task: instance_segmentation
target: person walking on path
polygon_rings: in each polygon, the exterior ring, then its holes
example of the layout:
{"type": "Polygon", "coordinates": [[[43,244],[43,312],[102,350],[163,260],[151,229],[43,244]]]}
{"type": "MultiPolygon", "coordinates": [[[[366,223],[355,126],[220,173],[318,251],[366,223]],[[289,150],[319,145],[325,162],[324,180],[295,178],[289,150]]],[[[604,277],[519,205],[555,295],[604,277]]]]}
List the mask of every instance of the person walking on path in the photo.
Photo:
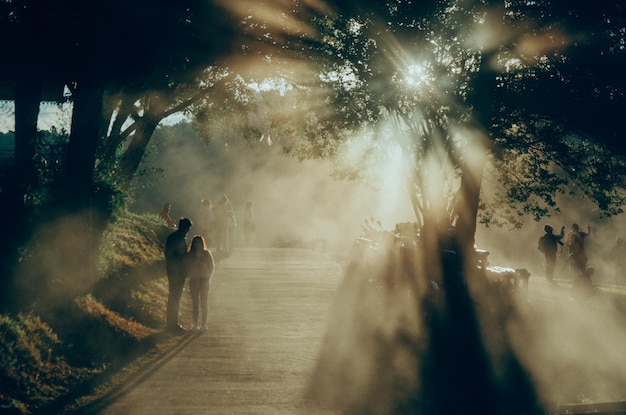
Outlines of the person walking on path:
{"type": "Polygon", "coordinates": [[[591,234],[591,228],[589,224],[586,232],[582,231],[577,223],[573,223],[571,226],[571,230],[568,234],[566,242],[569,252],[571,262],[572,260],[573,273],[576,278],[578,276],[586,271],[587,261],[588,259],[584,243],[585,238],[591,234]]]}
{"type": "Polygon", "coordinates": [[[166,321],[167,329],[176,333],[182,333],[185,331],[178,321],[180,301],[182,294],[187,273],[186,261],[187,247],[186,237],[193,223],[187,218],[181,218],[179,221],[178,229],[169,235],[167,239],[165,249],[166,269],[169,289],[166,316],[166,321]]]}
{"type": "Polygon", "coordinates": [[[214,258],[208,249],[204,237],[197,235],[192,239],[187,256],[187,263],[190,289],[192,301],[193,323],[191,330],[203,332],[207,330],[208,310],[208,298],[211,278],[215,268],[214,258]],[[198,325],[200,316],[201,320],[201,327],[198,325]],[[200,308],[202,313],[200,315],[200,308]]]}
{"type": "Polygon", "coordinates": [[[561,229],[560,234],[556,235],[553,232],[553,228],[549,225],[545,225],[544,228],[545,234],[538,239],[538,249],[544,254],[546,266],[546,278],[550,285],[554,283],[553,279],[559,243],[562,247],[564,245],[561,240],[564,236],[565,229],[564,225],[561,229]]]}

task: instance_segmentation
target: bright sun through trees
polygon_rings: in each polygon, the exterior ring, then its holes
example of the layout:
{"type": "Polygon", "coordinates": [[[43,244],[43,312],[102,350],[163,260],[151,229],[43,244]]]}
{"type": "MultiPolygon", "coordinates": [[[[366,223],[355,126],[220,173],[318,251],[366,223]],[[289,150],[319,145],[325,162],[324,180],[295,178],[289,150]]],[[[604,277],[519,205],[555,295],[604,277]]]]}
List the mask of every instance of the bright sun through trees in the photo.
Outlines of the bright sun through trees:
{"type": "MultiPolygon", "coordinates": [[[[477,231],[481,224],[531,228],[555,214],[564,223],[590,218],[606,226],[601,238],[615,238],[621,230],[602,221],[622,213],[626,202],[626,146],[620,121],[626,106],[626,83],[620,69],[626,67],[626,6],[623,1],[580,2],[568,0],[394,0],[366,1],[284,0],[230,0],[174,2],[163,0],[89,2],[90,7],[76,7],[80,1],[0,1],[0,39],[6,39],[3,52],[12,58],[0,64],[0,93],[8,88],[15,99],[14,124],[0,119],[0,131],[14,127],[16,168],[0,173],[0,201],[8,218],[0,244],[1,305],[16,302],[20,296],[5,288],[31,285],[33,295],[45,295],[45,282],[55,281],[47,262],[55,263],[56,275],[77,278],[63,287],[83,291],[96,275],[98,248],[107,225],[142,189],[136,180],[155,171],[181,175],[181,183],[200,182],[190,193],[195,201],[200,192],[237,189],[241,196],[260,189],[257,171],[273,167],[298,182],[286,192],[274,181],[259,199],[284,207],[301,194],[313,194],[314,202],[286,209],[297,214],[289,221],[275,209],[270,213],[281,221],[276,228],[294,230],[302,221],[317,232],[314,207],[325,206],[338,224],[339,213],[356,216],[355,197],[342,191],[339,204],[311,173],[300,176],[263,162],[262,152],[331,162],[334,178],[355,180],[382,191],[367,209],[382,218],[400,204],[412,219],[411,258],[426,259],[408,273],[403,267],[396,277],[451,277],[446,282],[469,282],[456,285],[463,307],[478,304],[491,308],[490,297],[475,287],[477,231]],[[179,114],[194,123],[178,126],[226,149],[254,147],[240,171],[229,162],[211,164],[202,153],[184,157],[177,152],[153,170],[143,168],[155,142],[179,143],[177,134],[159,138],[159,127],[179,114]],[[45,90],[63,85],[68,88],[67,131],[50,146],[36,124],[45,90]],[[230,173],[241,182],[220,181],[217,187],[202,181],[213,174],[193,174],[197,165],[230,173]],[[11,270],[22,269],[25,255],[38,265],[26,278],[11,270]],[[150,33],[138,42],[129,42],[129,33],[150,33]],[[453,239],[454,249],[441,249],[440,241],[453,239]],[[39,261],[39,251],[52,261],[39,261]]],[[[598,331],[589,316],[557,310],[557,319],[511,325],[499,332],[520,344],[493,360],[495,371],[522,363],[551,402],[587,398],[570,379],[585,371],[597,399],[625,392],[624,338],[603,338],[604,332],[620,332],[623,316],[598,331]],[[617,379],[615,390],[606,386],[606,379],[617,379]]],[[[422,291],[413,297],[394,290],[398,281],[391,281],[385,306],[369,308],[382,325],[379,338],[409,349],[415,345],[399,329],[416,326],[399,318],[394,328],[386,318],[401,302],[411,303],[413,321],[421,321],[422,291]]],[[[452,372],[479,355],[464,360],[468,338],[443,336],[442,341],[456,347],[439,368],[452,372]]],[[[387,382],[390,397],[398,396],[393,387],[417,381],[415,368],[386,349],[374,359],[360,359],[359,363],[389,359],[411,372],[400,382],[387,382]]],[[[539,267],[534,237],[529,261],[519,251],[530,242],[512,239],[495,250],[509,249],[510,257],[539,267]]],[[[463,332],[469,314],[450,309],[450,322],[463,332]]],[[[483,386],[470,369],[465,386],[483,386]]],[[[436,388],[423,395],[449,397],[436,388]]],[[[466,393],[465,387],[452,387],[444,392],[466,393]]],[[[374,386],[354,395],[367,398],[374,386]]],[[[479,412],[463,408],[442,413],[479,412]]],[[[478,330],[473,346],[485,340],[478,330]]],[[[0,102],[0,118],[8,111],[0,102]]]]}
{"type": "Polygon", "coordinates": [[[405,77],[404,79],[406,84],[411,88],[418,89],[422,86],[427,84],[432,81],[432,75],[428,72],[428,68],[426,64],[412,64],[407,67],[405,77]]]}

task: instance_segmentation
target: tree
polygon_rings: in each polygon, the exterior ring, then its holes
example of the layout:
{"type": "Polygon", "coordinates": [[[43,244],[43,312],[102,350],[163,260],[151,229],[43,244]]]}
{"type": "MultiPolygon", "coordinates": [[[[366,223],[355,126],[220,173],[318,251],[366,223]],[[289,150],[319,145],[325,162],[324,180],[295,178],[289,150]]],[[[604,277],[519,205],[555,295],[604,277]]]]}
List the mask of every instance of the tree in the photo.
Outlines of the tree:
{"type": "MultiPolygon", "coordinates": [[[[446,293],[446,309],[440,316],[443,326],[434,325],[433,336],[441,335],[454,345],[437,344],[451,354],[431,354],[441,372],[435,375],[435,393],[447,385],[457,386],[444,391],[430,412],[467,412],[496,413],[504,400],[520,409],[534,411],[537,397],[522,375],[512,394],[500,388],[485,357],[486,353],[470,292],[477,289],[474,234],[481,204],[488,209],[481,220],[493,223],[498,207],[508,206],[517,212],[503,218],[518,224],[521,216],[529,213],[537,219],[556,210],[555,195],[576,185],[608,214],[620,213],[624,200],[623,146],[619,144],[620,123],[598,121],[623,109],[625,91],[622,76],[615,68],[624,66],[624,6],[613,3],[573,4],[563,1],[447,1],[440,2],[384,1],[364,2],[338,1],[314,11],[304,6],[304,15],[313,14],[314,31],[290,31],[262,20],[270,44],[277,41],[272,31],[295,40],[295,44],[276,42],[293,53],[302,52],[314,66],[314,77],[306,86],[312,103],[299,106],[325,135],[305,135],[301,155],[335,154],[341,140],[369,137],[371,146],[362,153],[364,162],[385,147],[401,147],[411,180],[410,196],[421,228],[422,258],[417,267],[424,276],[442,275],[446,293]],[[449,216],[456,225],[457,257],[440,251],[438,228],[449,216]],[[482,183],[486,173],[502,178],[499,205],[487,197],[482,183]],[[454,380],[461,378],[464,385],[479,386],[467,394],[454,380]],[[468,361],[452,359],[463,354],[468,361]]],[[[288,133],[282,127],[271,135],[275,140],[288,133]]],[[[274,60],[281,51],[267,52],[274,60]]],[[[511,358],[512,367],[520,364],[511,358]]]]}
{"type": "MultiPolygon", "coordinates": [[[[619,213],[624,200],[619,190],[623,182],[620,131],[615,122],[609,122],[623,106],[624,80],[614,68],[623,66],[624,5],[609,3],[574,5],[564,2],[537,2],[459,1],[410,3],[381,1],[362,4],[341,1],[317,10],[304,6],[292,15],[316,16],[311,20],[315,30],[290,32],[282,25],[264,21],[270,43],[284,36],[298,45],[278,43],[289,50],[289,58],[298,53],[314,54],[312,73],[320,77],[306,82],[284,73],[288,83],[301,86],[297,93],[307,92],[315,104],[299,100],[298,114],[309,114],[327,134],[327,141],[311,135],[300,148],[300,155],[332,154],[342,141],[368,129],[378,140],[372,144],[400,145],[413,169],[414,187],[410,192],[420,223],[431,207],[452,204],[434,200],[426,187],[434,178],[428,158],[435,157],[442,176],[455,178],[455,186],[438,186],[459,189],[446,198],[454,200],[464,194],[471,175],[476,175],[474,190],[466,195],[472,200],[468,219],[471,223],[479,201],[483,166],[470,173],[468,153],[483,154],[491,175],[496,175],[509,185],[484,208],[508,204],[522,215],[531,214],[537,219],[556,210],[554,195],[567,190],[566,184],[577,185],[609,215],[619,213]],[[599,160],[610,160],[608,167],[599,160]],[[517,177],[509,175],[516,168],[517,177]]],[[[496,221],[497,210],[489,209],[481,215],[483,222],[496,221]]],[[[269,49],[265,52],[276,63],[283,52],[269,49]]],[[[521,217],[515,215],[504,218],[519,226],[521,217]]],[[[476,226],[468,224],[469,233],[476,226]]]]}
{"type": "MultiPolygon", "coordinates": [[[[613,121],[624,104],[624,80],[612,70],[624,64],[623,32],[625,13],[624,6],[616,3],[576,4],[553,2],[533,11],[537,29],[520,40],[517,46],[518,54],[514,56],[515,49],[504,51],[501,62],[511,69],[500,74],[501,88],[497,89],[496,102],[500,104],[497,108],[495,121],[498,131],[495,141],[504,150],[497,153],[496,162],[501,163],[500,178],[507,182],[511,180],[518,182],[517,190],[508,200],[529,201],[532,194],[541,194],[551,207],[555,204],[550,195],[567,178],[608,215],[621,214],[624,201],[624,175],[623,162],[624,150],[619,129],[613,121]],[[514,156],[515,149],[525,149],[525,157],[532,155],[538,163],[518,162],[521,155],[514,156]],[[510,174],[512,163],[528,169],[523,177],[514,178],[510,174]],[[529,44],[542,45],[544,54],[520,53],[529,44]]],[[[522,211],[532,213],[537,219],[546,213],[546,209],[536,204],[526,204],[522,211]]]]}
{"type": "MultiPolygon", "coordinates": [[[[16,142],[19,170],[30,174],[15,174],[16,187],[3,187],[2,196],[16,225],[9,233],[23,236],[16,245],[2,251],[5,275],[12,275],[17,256],[6,252],[15,252],[31,236],[32,218],[24,207],[25,196],[33,180],[31,155],[36,142],[36,121],[42,88],[51,85],[64,85],[69,89],[73,108],[72,124],[59,194],[56,198],[56,209],[50,213],[84,215],[86,235],[92,235],[84,245],[87,259],[97,244],[99,231],[109,215],[110,194],[95,182],[98,151],[109,130],[109,116],[123,112],[138,100],[146,104],[142,117],[136,116],[133,130],[138,132],[132,139],[120,169],[121,175],[132,175],[141,157],[141,149],[162,117],[183,107],[170,104],[177,97],[172,94],[184,85],[192,85],[217,58],[230,50],[234,25],[219,6],[211,2],[191,0],[180,2],[136,2],[132,4],[104,2],[87,3],[71,0],[48,2],[29,0],[14,0],[0,4],[0,24],[2,28],[3,50],[12,57],[0,70],[3,87],[16,88],[16,142]],[[105,106],[105,97],[128,97],[133,100],[124,107],[105,106]],[[42,44],[46,45],[42,53],[36,53],[42,44]],[[132,39],[138,40],[138,46],[131,44],[132,39]],[[90,219],[101,217],[104,221],[90,219]]],[[[99,166],[111,167],[110,161],[99,166]]]]}

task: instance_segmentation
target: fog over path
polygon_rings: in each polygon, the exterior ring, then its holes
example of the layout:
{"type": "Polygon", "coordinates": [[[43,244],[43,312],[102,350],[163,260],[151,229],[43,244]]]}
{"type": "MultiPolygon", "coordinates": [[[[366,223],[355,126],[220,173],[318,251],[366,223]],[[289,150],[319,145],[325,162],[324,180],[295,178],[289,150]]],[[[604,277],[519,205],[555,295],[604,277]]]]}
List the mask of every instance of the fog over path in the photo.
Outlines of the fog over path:
{"type": "MultiPolygon", "coordinates": [[[[329,256],[312,250],[268,248],[245,249],[239,248],[228,258],[218,263],[211,287],[209,328],[206,333],[189,333],[180,337],[176,344],[121,387],[95,404],[83,409],[80,415],[175,415],[179,414],[322,415],[337,415],[341,412],[317,409],[305,404],[303,398],[313,374],[324,338],[334,317],[330,315],[343,278],[343,267],[329,256]]],[[[535,379],[537,390],[561,403],[579,402],[574,397],[581,391],[594,402],[625,401],[626,359],[623,354],[626,294],[615,287],[599,287],[594,297],[587,304],[579,304],[571,298],[571,281],[558,280],[558,287],[550,287],[542,277],[532,276],[529,283],[527,296],[520,296],[519,315],[510,326],[521,360],[535,379]]],[[[186,286],[181,309],[181,322],[188,328],[191,322],[189,292],[186,286]]],[[[349,334],[340,329],[334,343],[349,344],[349,334]]],[[[334,387],[341,393],[346,392],[339,381],[334,387]]],[[[354,351],[351,356],[365,356],[354,351]]]]}
{"type": "MultiPolygon", "coordinates": [[[[343,271],[341,266],[322,254],[307,250],[289,249],[236,249],[232,256],[218,263],[211,285],[209,304],[210,311],[208,332],[199,334],[186,334],[145,379],[97,414],[153,415],[194,414],[269,414],[311,414],[313,409],[304,407],[302,399],[326,330],[329,310],[343,271]]],[[[187,328],[191,319],[189,308],[183,303],[181,320],[187,328]]],[[[187,304],[189,293],[186,287],[183,296],[187,304]]]]}

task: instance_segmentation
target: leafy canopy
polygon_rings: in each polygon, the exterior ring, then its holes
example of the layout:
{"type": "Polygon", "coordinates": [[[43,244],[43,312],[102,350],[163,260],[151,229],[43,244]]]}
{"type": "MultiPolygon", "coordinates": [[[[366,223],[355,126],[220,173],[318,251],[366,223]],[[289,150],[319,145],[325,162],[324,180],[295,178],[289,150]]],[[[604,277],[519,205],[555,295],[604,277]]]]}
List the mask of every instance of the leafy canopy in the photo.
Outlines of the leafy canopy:
{"type": "MultiPolygon", "coordinates": [[[[493,186],[482,188],[482,219],[486,224],[507,222],[519,225],[527,214],[537,220],[558,210],[558,194],[576,190],[595,202],[608,215],[621,213],[624,200],[623,148],[618,114],[624,106],[625,80],[615,68],[623,67],[625,38],[624,6],[607,0],[591,4],[572,4],[566,1],[477,1],[453,0],[425,2],[396,1],[362,2],[339,1],[316,8],[294,4],[290,17],[311,16],[312,26],[291,33],[286,25],[271,26],[265,21],[268,40],[263,53],[275,66],[288,55],[291,64],[299,52],[307,61],[305,78],[300,66],[281,66],[281,74],[293,88],[268,99],[269,92],[252,91],[239,104],[257,109],[270,102],[278,108],[279,95],[288,97],[292,120],[284,121],[285,111],[270,112],[247,133],[255,137],[270,135],[299,157],[348,156],[339,169],[346,177],[372,179],[370,167],[385,173],[384,164],[394,163],[405,166],[403,175],[419,218],[432,209],[453,211],[463,173],[487,157],[486,177],[493,186]],[[292,40],[273,50],[269,45],[284,38],[292,40]]],[[[261,15],[252,13],[248,24],[261,15]]]]}

